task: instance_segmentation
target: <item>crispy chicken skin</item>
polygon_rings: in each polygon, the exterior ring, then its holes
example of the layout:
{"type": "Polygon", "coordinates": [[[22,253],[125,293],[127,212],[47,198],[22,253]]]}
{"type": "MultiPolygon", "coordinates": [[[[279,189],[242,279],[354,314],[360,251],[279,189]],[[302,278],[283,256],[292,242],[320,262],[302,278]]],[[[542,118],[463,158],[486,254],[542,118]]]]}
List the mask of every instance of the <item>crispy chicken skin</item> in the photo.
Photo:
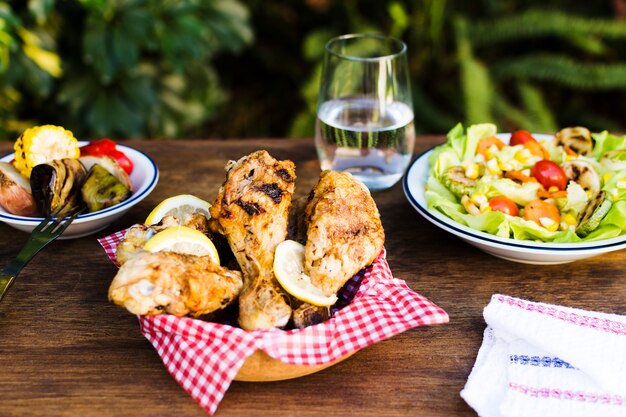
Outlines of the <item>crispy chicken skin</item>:
{"type": "Polygon", "coordinates": [[[384,243],[384,232],[377,207],[367,188],[349,173],[332,171],[321,172],[319,181],[311,192],[305,211],[305,218],[307,225],[307,240],[305,246],[305,273],[310,276],[312,283],[323,291],[326,296],[334,294],[353,276],[363,268],[371,264],[381,251],[384,243]]]}
{"type": "Polygon", "coordinates": [[[212,230],[225,236],[243,272],[244,286],[239,298],[239,325],[246,330],[265,328],[284,327],[291,317],[291,308],[286,300],[285,294],[273,275],[273,259],[276,246],[287,238],[288,214],[295,186],[295,167],[292,161],[279,161],[270,156],[266,151],[257,151],[227,166],[226,179],[210,210],[211,217],[210,226],[212,230]]]}
{"type": "Polygon", "coordinates": [[[162,313],[168,313],[178,316],[190,315],[195,317],[209,313],[225,307],[236,298],[242,287],[241,272],[227,270],[212,262],[210,258],[171,252],[152,252],[140,251],[123,264],[114,278],[109,289],[109,300],[125,308],[132,313],[143,315],[154,315],[162,313]]]}

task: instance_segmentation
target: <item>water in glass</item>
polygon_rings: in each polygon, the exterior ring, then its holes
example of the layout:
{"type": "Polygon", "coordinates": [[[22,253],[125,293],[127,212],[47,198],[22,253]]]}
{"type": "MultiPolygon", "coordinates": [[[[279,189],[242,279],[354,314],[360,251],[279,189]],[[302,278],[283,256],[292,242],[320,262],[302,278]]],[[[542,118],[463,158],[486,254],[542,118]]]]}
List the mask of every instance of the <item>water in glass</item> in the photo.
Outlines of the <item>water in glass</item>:
{"type": "Polygon", "coordinates": [[[369,98],[351,97],[326,101],[319,106],[317,119],[315,141],[322,169],[328,169],[350,172],[372,190],[385,189],[396,183],[402,176],[411,158],[415,137],[413,121],[414,116],[411,107],[404,103],[396,101],[385,103],[369,98]]]}

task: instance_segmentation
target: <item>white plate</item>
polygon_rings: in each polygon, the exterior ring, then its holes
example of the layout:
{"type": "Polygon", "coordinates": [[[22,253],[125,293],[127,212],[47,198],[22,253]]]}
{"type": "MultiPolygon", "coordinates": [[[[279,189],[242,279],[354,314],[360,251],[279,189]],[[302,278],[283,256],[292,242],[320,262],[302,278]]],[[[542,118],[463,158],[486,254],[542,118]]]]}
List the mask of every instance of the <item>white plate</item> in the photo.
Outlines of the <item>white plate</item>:
{"type": "MultiPolygon", "coordinates": [[[[403,186],[406,197],[413,207],[425,218],[435,225],[459,237],[468,243],[492,255],[512,261],[533,264],[555,264],[566,263],[621,249],[626,248],[626,235],[593,242],[569,243],[560,243],[540,242],[503,238],[484,232],[478,231],[455,221],[438,211],[428,209],[424,192],[428,176],[429,167],[428,156],[432,153],[432,149],[417,158],[409,167],[403,179],[403,186]]],[[[497,136],[507,144],[509,140],[510,134],[498,134],[497,136]]],[[[532,134],[537,139],[552,139],[551,135],[532,134]]]]}
{"type": "MultiPolygon", "coordinates": [[[[67,228],[59,239],[71,239],[86,236],[98,232],[122,216],[132,207],[149,195],[158,182],[159,174],[157,166],[152,159],[142,152],[127,146],[118,144],[117,148],[125,154],[133,163],[133,170],[130,176],[134,191],[131,197],[123,202],[103,210],[78,216],[71,225],[67,228]]],[[[0,206],[0,220],[10,226],[22,231],[31,232],[44,218],[18,216],[8,213],[0,206]]],[[[15,157],[13,153],[0,159],[0,161],[9,162],[15,157]]],[[[85,145],[89,142],[79,142],[79,146],[85,145]]]]}

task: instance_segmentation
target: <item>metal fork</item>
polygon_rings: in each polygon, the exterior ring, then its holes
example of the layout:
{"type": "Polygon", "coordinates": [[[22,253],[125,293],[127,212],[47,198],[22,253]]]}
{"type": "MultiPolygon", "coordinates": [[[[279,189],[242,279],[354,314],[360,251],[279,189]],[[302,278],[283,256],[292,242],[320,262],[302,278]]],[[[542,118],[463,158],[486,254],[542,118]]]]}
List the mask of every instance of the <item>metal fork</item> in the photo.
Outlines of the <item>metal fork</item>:
{"type": "Polygon", "coordinates": [[[84,210],[75,211],[71,216],[59,219],[55,216],[63,209],[60,209],[45,218],[31,233],[29,238],[24,246],[18,254],[0,273],[0,302],[18,274],[35,255],[50,243],[60,236],[65,230],[84,210]]]}

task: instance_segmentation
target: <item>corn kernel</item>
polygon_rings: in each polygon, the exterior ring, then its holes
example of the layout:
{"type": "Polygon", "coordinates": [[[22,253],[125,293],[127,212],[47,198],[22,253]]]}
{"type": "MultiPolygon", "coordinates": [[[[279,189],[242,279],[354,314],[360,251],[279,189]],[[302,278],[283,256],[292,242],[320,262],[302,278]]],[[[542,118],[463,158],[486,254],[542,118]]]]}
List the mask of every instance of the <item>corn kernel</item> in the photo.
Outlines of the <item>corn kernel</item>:
{"type": "Polygon", "coordinates": [[[465,176],[471,179],[477,179],[479,175],[479,168],[477,163],[474,163],[470,162],[466,164],[465,169],[465,176]]]}
{"type": "Polygon", "coordinates": [[[568,225],[575,225],[577,224],[577,220],[570,212],[563,217],[564,222],[568,225]]]}
{"type": "Polygon", "coordinates": [[[539,220],[540,224],[545,228],[550,231],[554,231],[558,230],[559,224],[559,223],[550,218],[546,217],[540,217],[539,220]]]}
{"type": "Polygon", "coordinates": [[[565,161],[570,161],[575,159],[578,157],[568,154],[566,154],[565,157],[565,161]]]}
{"type": "Polygon", "coordinates": [[[559,192],[559,188],[555,186],[550,186],[548,190],[548,192],[553,193],[557,192],[558,190],[559,192]]]}
{"type": "Polygon", "coordinates": [[[612,178],[613,174],[611,173],[605,173],[603,176],[603,180],[605,183],[609,181],[612,178]]]}
{"type": "Polygon", "coordinates": [[[464,195],[461,199],[461,203],[468,213],[472,215],[476,215],[480,214],[479,208],[475,206],[467,195],[464,195]]]}
{"type": "Polygon", "coordinates": [[[500,175],[501,171],[498,165],[498,163],[496,159],[489,159],[486,164],[489,171],[492,175],[500,175]]]}
{"type": "Polygon", "coordinates": [[[488,199],[481,193],[480,192],[476,192],[471,196],[471,200],[474,204],[479,205],[481,205],[485,203],[488,203],[488,199]]]}
{"type": "Polygon", "coordinates": [[[608,191],[613,201],[618,201],[619,199],[619,194],[616,188],[612,188],[609,190],[608,191]]]}
{"type": "Polygon", "coordinates": [[[507,162],[500,161],[499,166],[499,168],[503,171],[508,171],[513,170],[513,165],[507,162]]]}
{"type": "Polygon", "coordinates": [[[481,204],[479,208],[480,212],[483,213],[490,212],[492,209],[488,202],[481,204]]]}

